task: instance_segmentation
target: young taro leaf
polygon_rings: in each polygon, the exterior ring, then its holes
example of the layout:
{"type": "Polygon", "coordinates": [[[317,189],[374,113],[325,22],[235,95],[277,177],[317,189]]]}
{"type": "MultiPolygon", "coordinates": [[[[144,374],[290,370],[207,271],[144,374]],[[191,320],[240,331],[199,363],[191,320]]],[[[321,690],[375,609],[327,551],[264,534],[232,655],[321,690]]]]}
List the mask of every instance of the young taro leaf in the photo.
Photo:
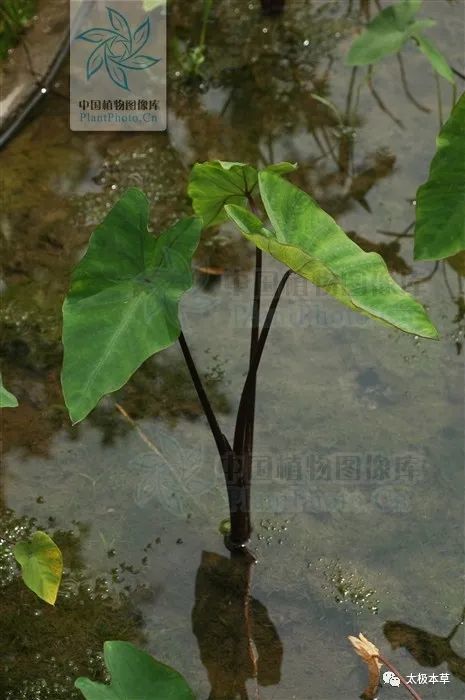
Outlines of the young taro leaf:
{"type": "Polygon", "coordinates": [[[430,40],[419,32],[413,32],[412,36],[418,43],[420,49],[428,59],[436,72],[451,83],[455,85],[455,80],[453,72],[444,56],[430,40]]]}
{"type": "Polygon", "coordinates": [[[26,586],[40,598],[51,605],[55,604],[61,580],[63,568],[63,561],[61,551],[49,536],[45,532],[38,531],[33,534],[31,541],[18,542],[14,548],[14,556],[21,567],[23,580],[26,586]]]}
{"type": "Polygon", "coordinates": [[[2,379],[0,374],[0,408],[13,408],[18,406],[18,402],[15,396],[6,389],[3,384],[2,379]]]}
{"type": "Polygon", "coordinates": [[[375,253],[366,253],[350,240],[334,220],[315,203],[311,197],[285,180],[271,173],[264,172],[259,175],[260,195],[274,231],[267,230],[258,218],[247,210],[235,205],[226,205],[226,212],[237,224],[246,238],[297,273],[323,289],[353,310],[409,333],[429,338],[437,338],[437,332],[420,304],[398,286],[391,277],[381,256],[375,253]]]}
{"type": "Polygon", "coordinates": [[[174,343],[180,334],[178,307],[182,295],[192,285],[191,260],[201,235],[201,221],[193,217],[182,220],[156,238],[148,233],[149,205],[146,196],[140,191],[134,188],[126,192],[92,234],[87,252],[74,271],[69,292],[63,307],[63,334],[64,356],[62,379],[64,397],[73,423],[80,421],[94,408],[101,397],[122,387],[141,364],[150,356],[174,343]]]}
{"type": "Polygon", "coordinates": [[[421,5],[421,0],[404,0],[401,2],[390,6],[382,10],[368,25],[366,29],[352,44],[347,59],[347,64],[352,66],[374,64],[386,56],[400,51],[408,39],[414,20],[415,15],[421,5]]]}
{"type": "Polygon", "coordinates": [[[378,62],[386,56],[400,51],[409,38],[414,39],[437,73],[450,82],[455,83],[453,72],[442,54],[432,42],[423,35],[423,30],[433,26],[437,23],[430,18],[415,20],[415,16],[421,5],[421,0],[403,0],[403,2],[390,6],[381,11],[367,27],[365,31],[352,44],[347,59],[347,64],[354,66],[373,64],[378,62]]]}
{"type": "Polygon", "coordinates": [[[129,643],[120,641],[107,641],[104,645],[104,657],[106,666],[111,678],[110,686],[92,681],[86,678],[77,678],[75,686],[87,700],[195,700],[193,693],[181,675],[173,669],[161,663],[148,654],[129,643]]]}
{"type": "Polygon", "coordinates": [[[448,120],[441,130],[437,140],[437,151],[431,163],[429,178],[419,189],[417,195],[415,241],[415,259],[442,259],[465,249],[465,92],[455,106],[448,120]]]}
{"type": "MultiPolygon", "coordinates": [[[[203,163],[194,164],[189,181],[188,193],[191,198],[196,215],[202,218],[205,227],[221,223],[227,219],[224,209],[224,204],[236,204],[240,206],[245,206],[247,201],[247,194],[252,194],[258,182],[258,172],[254,167],[240,163],[215,160],[203,163]]],[[[265,170],[282,175],[296,170],[296,164],[286,163],[280,163],[267,167],[265,170]]]]}

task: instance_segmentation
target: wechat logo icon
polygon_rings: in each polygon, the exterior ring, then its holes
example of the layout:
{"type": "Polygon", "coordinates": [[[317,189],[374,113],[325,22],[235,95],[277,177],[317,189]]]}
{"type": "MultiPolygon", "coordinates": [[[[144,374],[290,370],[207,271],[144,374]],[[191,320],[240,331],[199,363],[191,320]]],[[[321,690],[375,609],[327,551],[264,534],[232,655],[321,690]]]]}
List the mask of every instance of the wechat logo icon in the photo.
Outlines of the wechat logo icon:
{"type": "Polygon", "coordinates": [[[158,63],[161,59],[141,53],[151,34],[150,18],[148,17],[133,31],[124,15],[111,7],[107,7],[109,27],[95,27],[85,31],[75,38],[95,45],[87,59],[86,70],[87,81],[91,79],[97,72],[104,69],[112,82],[124,90],[129,91],[128,71],[139,71],[144,70],[158,63]]]}
{"type": "Polygon", "coordinates": [[[400,679],[391,671],[386,671],[383,675],[383,679],[384,683],[395,687],[399,687],[400,685],[400,679]]]}

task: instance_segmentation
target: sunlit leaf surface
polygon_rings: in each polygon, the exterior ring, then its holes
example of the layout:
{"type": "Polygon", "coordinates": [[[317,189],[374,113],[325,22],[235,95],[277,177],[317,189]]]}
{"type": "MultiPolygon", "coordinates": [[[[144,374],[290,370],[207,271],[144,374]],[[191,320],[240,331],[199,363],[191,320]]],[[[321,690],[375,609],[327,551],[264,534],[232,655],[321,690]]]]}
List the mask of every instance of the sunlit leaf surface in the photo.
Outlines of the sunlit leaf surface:
{"type": "Polygon", "coordinates": [[[430,338],[437,338],[437,332],[420,304],[408,294],[391,278],[384,261],[378,253],[366,253],[347,237],[345,233],[332,218],[317,205],[311,197],[285,180],[271,173],[260,173],[259,180],[261,197],[272,226],[272,231],[265,228],[259,219],[243,208],[229,204],[225,209],[247,238],[298,274],[313,282],[353,310],[412,334],[430,338]]]}
{"type": "MultiPolygon", "coordinates": [[[[202,218],[205,227],[221,223],[227,219],[224,209],[225,204],[246,205],[248,194],[253,195],[258,181],[258,171],[252,166],[234,162],[210,161],[203,163],[197,163],[192,170],[189,183],[188,193],[192,200],[194,210],[197,215],[202,218]]],[[[280,163],[269,166],[266,170],[282,175],[296,170],[296,165],[289,163],[280,163]]]]}

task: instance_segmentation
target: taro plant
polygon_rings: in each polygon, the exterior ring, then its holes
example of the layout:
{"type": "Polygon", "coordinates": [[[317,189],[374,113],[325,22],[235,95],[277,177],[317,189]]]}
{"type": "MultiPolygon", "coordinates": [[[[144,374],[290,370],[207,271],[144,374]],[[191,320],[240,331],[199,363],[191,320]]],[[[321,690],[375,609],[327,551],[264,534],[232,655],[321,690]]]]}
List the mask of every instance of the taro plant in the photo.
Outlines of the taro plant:
{"type": "Polygon", "coordinates": [[[451,83],[455,82],[453,72],[446,59],[429,37],[425,35],[424,30],[432,27],[437,23],[433,20],[428,18],[417,18],[417,14],[422,5],[422,0],[402,0],[381,10],[377,15],[367,26],[364,32],[353,42],[347,57],[347,64],[351,66],[373,65],[389,55],[398,54],[410,40],[414,41],[433,67],[434,71],[451,83]]]}
{"type": "Polygon", "coordinates": [[[86,253],[73,272],[70,289],[63,307],[63,335],[64,355],[62,382],[65,401],[74,424],[83,420],[103,396],[122,387],[146,359],[178,341],[218,450],[223,468],[229,501],[230,531],[227,544],[232,549],[245,547],[251,534],[250,497],[257,374],[279,300],[289,275],[296,274],[312,282],[349,308],[383,324],[423,338],[437,338],[437,332],[422,306],[392,279],[382,258],[377,253],[366,253],[353,242],[330,216],[307,194],[283,178],[297,166],[287,163],[272,165],[260,171],[242,163],[215,161],[195,164],[190,175],[189,192],[196,216],[183,219],[156,237],[148,232],[149,204],[144,194],[136,189],[128,189],[93,233],[86,253]],[[178,319],[178,306],[183,293],[192,285],[191,264],[203,228],[229,220],[235,223],[246,240],[255,246],[255,278],[251,314],[250,354],[247,373],[239,403],[233,441],[225,437],[210,402],[178,319]],[[263,250],[286,267],[265,317],[261,323],[261,283],[263,250]]]}

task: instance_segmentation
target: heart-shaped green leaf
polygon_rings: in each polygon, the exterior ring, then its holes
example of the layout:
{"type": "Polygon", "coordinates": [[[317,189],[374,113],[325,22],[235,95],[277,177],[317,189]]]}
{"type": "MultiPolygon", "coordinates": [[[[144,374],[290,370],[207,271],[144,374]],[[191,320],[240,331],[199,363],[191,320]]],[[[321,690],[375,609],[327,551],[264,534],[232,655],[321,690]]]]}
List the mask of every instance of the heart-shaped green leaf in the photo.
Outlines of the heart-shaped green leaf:
{"type": "Polygon", "coordinates": [[[156,238],[148,233],[149,205],[144,193],[134,188],[127,191],[92,235],[87,252],[73,273],[71,287],[63,307],[63,334],[64,356],[62,379],[64,397],[73,423],[80,421],[93,409],[102,396],[121,388],[141,364],[150,356],[174,343],[180,334],[178,307],[181,296],[192,284],[191,260],[201,235],[201,221],[195,218],[184,219],[156,238]]]}
{"type": "Polygon", "coordinates": [[[347,64],[352,66],[374,64],[386,56],[400,51],[409,37],[414,22],[414,18],[421,5],[421,0],[404,0],[382,10],[367,26],[365,30],[352,44],[347,59],[347,64]]]}
{"type": "MultiPolygon", "coordinates": [[[[234,204],[245,206],[248,194],[252,194],[257,185],[258,177],[258,170],[251,166],[236,162],[227,162],[217,160],[194,164],[191,172],[188,189],[188,193],[192,200],[194,211],[203,221],[205,227],[221,223],[227,219],[224,210],[225,204],[234,204]]],[[[265,170],[282,175],[293,171],[298,167],[294,164],[284,162],[268,166],[265,170]]]]}
{"type": "Polygon", "coordinates": [[[226,212],[237,224],[246,238],[300,275],[322,288],[350,308],[374,319],[396,327],[406,332],[429,338],[437,338],[437,332],[420,304],[402,289],[391,277],[381,256],[375,253],[366,253],[347,237],[334,220],[315,203],[311,197],[285,180],[271,173],[260,173],[259,178],[260,194],[274,231],[267,230],[260,220],[247,210],[235,205],[226,205],[226,212]]]}
{"type": "Polygon", "coordinates": [[[106,667],[111,677],[111,685],[104,685],[85,678],[77,678],[75,686],[87,700],[195,700],[193,693],[181,675],[173,669],[161,663],[144,651],[127,642],[115,641],[109,641],[104,643],[104,655],[106,667]]]}
{"type": "Polygon", "coordinates": [[[23,581],[36,595],[49,604],[54,605],[57,597],[63,570],[63,561],[61,551],[49,536],[45,532],[38,531],[33,534],[31,541],[18,542],[14,548],[14,555],[21,568],[23,581]]]}
{"type": "Polygon", "coordinates": [[[429,178],[418,190],[417,196],[415,240],[415,258],[420,259],[439,259],[451,256],[465,248],[465,92],[455,106],[450,117],[441,130],[437,140],[437,151],[431,163],[429,178]]]}
{"type": "Polygon", "coordinates": [[[2,379],[0,374],[0,408],[13,408],[18,406],[18,402],[15,396],[6,389],[3,384],[2,379]]]}

